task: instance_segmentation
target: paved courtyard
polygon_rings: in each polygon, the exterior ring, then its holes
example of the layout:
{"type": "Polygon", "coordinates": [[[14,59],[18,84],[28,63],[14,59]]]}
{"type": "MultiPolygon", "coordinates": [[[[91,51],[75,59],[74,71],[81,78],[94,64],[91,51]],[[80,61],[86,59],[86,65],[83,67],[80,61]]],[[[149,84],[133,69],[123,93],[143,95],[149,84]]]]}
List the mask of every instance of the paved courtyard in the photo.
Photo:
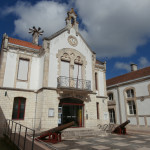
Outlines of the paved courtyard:
{"type": "Polygon", "coordinates": [[[79,139],[75,138],[76,139],[70,139],[64,140],[60,143],[55,144],[52,146],[54,146],[59,150],[150,150],[150,135],[141,135],[135,134],[121,135],[113,134],[111,135],[106,136],[88,137],[83,137],[79,139]]]}

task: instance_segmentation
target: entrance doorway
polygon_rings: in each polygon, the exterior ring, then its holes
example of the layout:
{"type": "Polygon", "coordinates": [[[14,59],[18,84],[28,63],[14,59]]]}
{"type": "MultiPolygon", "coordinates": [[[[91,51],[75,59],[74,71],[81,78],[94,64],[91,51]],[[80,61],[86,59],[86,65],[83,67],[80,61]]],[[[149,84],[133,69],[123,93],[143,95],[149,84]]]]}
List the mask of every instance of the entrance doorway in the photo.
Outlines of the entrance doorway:
{"type": "Polygon", "coordinates": [[[61,99],[60,102],[58,110],[58,124],[60,125],[68,123],[72,121],[76,122],[75,123],[74,127],[83,127],[84,106],[83,101],[77,99],[69,98],[64,98],[66,99],[61,99]]]}

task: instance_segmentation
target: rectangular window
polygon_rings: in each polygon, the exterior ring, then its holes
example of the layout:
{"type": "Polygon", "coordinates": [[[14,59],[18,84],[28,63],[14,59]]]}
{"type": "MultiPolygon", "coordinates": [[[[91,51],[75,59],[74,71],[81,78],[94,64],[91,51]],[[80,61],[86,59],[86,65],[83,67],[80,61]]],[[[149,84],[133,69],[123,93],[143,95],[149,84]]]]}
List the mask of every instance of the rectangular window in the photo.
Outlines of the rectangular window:
{"type": "Polygon", "coordinates": [[[70,78],[69,80],[70,72],[70,63],[66,61],[61,61],[61,79],[60,83],[61,85],[59,86],[65,87],[69,87],[70,85],[70,78]]]}
{"type": "Polygon", "coordinates": [[[109,109],[109,113],[110,123],[115,123],[115,113],[114,109],[109,109]]]}
{"type": "Polygon", "coordinates": [[[96,105],[97,109],[97,119],[99,119],[99,103],[97,101],[96,105]]]}
{"type": "Polygon", "coordinates": [[[13,110],[12,119],[24,119],[25,105],[26,98],[25,100],[25,98],[17,97],[14,99],[13,110]]]}
{"type": "Polygon", "coordinates": [[[98,84],[97,73],[95,73],[95,89],[98,90],[98,84]]]}
{"type": "Polygon", "coordinates": [[[135,103],[132,99],[132,101],[128,101],[129,114],[136,114],[136,110],[135,103]]]}
{"type": "Polygon", "coordinates": [[[61,76],[68,77],[69,77],[69,69],[70,71],[69,66],[70,63],[66,61],[61,61],[61,76]]]}
{"type": "Polygon", "coordinates": [[[22,80],[27,81],[28,79],[28,72],[29,60],[21,59],[19,61],[18,74],[18,80],[22,80]]]}

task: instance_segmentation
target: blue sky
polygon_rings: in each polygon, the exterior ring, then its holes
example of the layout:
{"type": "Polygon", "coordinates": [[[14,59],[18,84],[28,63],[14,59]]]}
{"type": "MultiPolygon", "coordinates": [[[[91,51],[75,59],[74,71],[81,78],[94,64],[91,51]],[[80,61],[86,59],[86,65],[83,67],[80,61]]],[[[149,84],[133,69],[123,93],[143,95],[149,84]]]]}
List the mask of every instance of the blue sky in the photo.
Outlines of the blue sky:
{"type": "Polygon", "coordinates": [[[31,41],[31,35],[28,34],[28,28],[34,26],[39,26],[45,31],[43,36],[49,36],[59,30],[65,27],[65,19],[67,15],[66,12],[73,7],[78,15],[78,17],[80,32],[83,36],[91,48],[95,51],[97,55],[97,59],[107,62],[107,70],[106,75],[107,79],[124,74],[130,71],[130,64],[133,63],[137,64],[139,68],[150,66],[150,16],[150,1],[148,0],[112,0],[80,0],[72,1],[74,0],[66,1],[68,0],[46,1],[41,0],[39,1],[32,0],[28,1],[4,0],[6,1],[1,1],[0,12],[0,30],[1,40],[3,34],[6,33],[11,37],[18,38],[24,40],[31,41]]]}

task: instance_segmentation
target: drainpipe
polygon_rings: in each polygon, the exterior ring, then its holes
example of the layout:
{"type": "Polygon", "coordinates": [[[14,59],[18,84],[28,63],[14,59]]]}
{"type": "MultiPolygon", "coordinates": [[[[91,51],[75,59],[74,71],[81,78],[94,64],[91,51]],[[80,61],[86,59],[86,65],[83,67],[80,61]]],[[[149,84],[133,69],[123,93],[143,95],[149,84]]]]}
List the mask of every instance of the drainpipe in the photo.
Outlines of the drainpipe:
{"type": "Polygon", "coordinates": [[[36,114],[37,102],[37,92],[35,91],[36,96],[35,109],[34,122],[34,130],[35,128],[36,118],[36,114]]]}
{"type": "Polygon", "coordinates": [[[120,124],[122,123],[121,108],[120,99],[120,97],[119,86],[117,84],[117,90],[118,100],[119,112],[120,124]]]}

